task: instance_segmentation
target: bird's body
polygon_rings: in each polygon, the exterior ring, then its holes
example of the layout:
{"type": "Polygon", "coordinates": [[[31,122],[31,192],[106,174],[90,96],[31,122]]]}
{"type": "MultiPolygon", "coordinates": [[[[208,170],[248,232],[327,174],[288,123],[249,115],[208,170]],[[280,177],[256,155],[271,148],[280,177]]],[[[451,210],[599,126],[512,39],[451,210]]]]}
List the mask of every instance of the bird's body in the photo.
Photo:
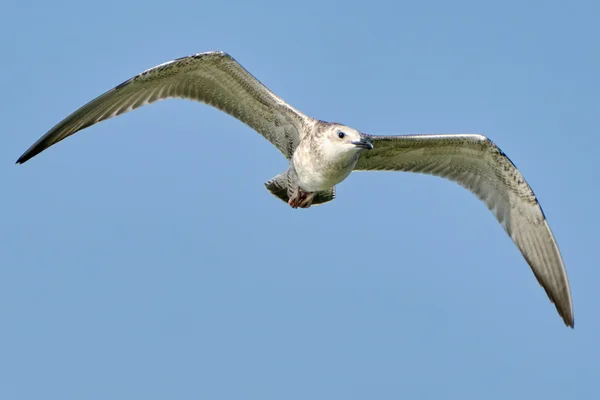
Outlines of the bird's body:
{"type": "Polygon", "coordinates": [[[350,145],[347,152],[337,152],[337,144],[345,139],[351,144],[352,140],[338,137],[339,132],[343,132],[347,137],[354,138],[359,141],[361,137],[359,132],[351,128],[339,124],[327,123],[323,121],[317,121],[310,135],[305,135],[294,152],[291,163],[298,176],[298,185],[304,190],[310,192],[316,192],[330,189],[348,177],[352,171],[358,159],[360,149],[350,145]]]}
{"type": "Polygon", "coordinates": [[[521,252],[566,324],[573,327],[574,320],[568,279],[558,247],[535,195],[515,166],[497,146],[485,136],[473,134],[420,135],[398,136],[371,136],[344,125],[317,120],[303,114],[272,93],[230,56],[222,52],[207,52],[171,61],[149,69],[119,85],[85,105],[59,123],[25,152],[17,162],[23,163],[64,138],[99,122],[158,100],[176,97],[199,101],[215,107],[239,119],[269,140],[290,161],[289,168],[264,184],[270,192],[294,208],[305,208],[333,200],[336,195],[335,187],[354,171],[386,170],[425,173],[449,179],[468,189],[487,205],[521,252]]]}

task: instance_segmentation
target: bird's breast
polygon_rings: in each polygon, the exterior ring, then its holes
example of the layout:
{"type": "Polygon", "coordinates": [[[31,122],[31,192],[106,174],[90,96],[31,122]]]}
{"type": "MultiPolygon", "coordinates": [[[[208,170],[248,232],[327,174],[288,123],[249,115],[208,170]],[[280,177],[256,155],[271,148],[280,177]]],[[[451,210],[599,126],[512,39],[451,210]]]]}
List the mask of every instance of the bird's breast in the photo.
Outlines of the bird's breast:
{"type": "Polygon", "coordinates": [[[298,179],[298,184],[304,191],[313,192],[327,190],[333,187],[342,181],[352,172],[354,163],[342,162],[328,162],[315,156],[314,154],[302,156],[302,153],[296,153],[292,160],[298,179]]]}

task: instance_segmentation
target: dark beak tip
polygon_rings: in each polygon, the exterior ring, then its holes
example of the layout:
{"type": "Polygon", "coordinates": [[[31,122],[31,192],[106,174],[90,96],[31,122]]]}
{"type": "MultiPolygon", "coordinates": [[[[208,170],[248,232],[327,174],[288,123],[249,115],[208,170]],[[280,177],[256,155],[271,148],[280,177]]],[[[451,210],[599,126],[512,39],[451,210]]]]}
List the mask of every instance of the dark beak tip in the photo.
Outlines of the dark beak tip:
{"type": "Polygon", "coordinates": [[[364,137],[357,141],[351,142],[354,144],[358,147],[364,149],[368,150],[372,150],[373,149],[373,145],[371,140],[368,138],[364,138],[364,137]]]}

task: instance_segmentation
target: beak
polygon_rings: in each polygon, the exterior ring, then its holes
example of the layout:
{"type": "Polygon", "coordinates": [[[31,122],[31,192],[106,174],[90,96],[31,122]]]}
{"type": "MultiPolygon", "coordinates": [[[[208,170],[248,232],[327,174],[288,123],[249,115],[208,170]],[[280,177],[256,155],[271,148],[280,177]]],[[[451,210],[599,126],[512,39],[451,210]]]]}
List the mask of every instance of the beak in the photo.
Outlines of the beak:
{"type": "Polygon", "coordinates": [[[367,150],[371,150],[373,149],[373,145],[371,139],[366,137],[361,137],[359,141],[352,141],[351,143],[355,145],[356,147],[367,150]]]}

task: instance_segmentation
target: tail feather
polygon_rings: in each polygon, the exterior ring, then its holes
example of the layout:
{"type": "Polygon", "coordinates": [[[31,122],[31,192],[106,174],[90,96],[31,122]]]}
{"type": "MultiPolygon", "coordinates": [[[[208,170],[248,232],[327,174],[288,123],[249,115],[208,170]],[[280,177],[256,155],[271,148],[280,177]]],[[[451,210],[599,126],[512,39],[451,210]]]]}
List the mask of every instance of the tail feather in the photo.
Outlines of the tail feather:
{"type": "MultiPolygon", "coordinates": [[[[287,204],[289,200],[288,188],[290,187],[290,178],[288,172],[289,170],[276,176],[265,183],[266,188],[275,196],[282,200],[287,204]]],[[[331,188],[332,189],[317,192],[312,203],[314,205],[322,204],[334,200],[336,195],[335,187],[331,188]]]]}

